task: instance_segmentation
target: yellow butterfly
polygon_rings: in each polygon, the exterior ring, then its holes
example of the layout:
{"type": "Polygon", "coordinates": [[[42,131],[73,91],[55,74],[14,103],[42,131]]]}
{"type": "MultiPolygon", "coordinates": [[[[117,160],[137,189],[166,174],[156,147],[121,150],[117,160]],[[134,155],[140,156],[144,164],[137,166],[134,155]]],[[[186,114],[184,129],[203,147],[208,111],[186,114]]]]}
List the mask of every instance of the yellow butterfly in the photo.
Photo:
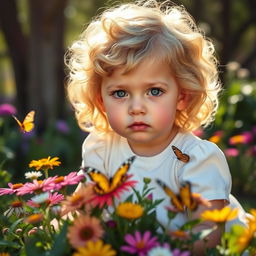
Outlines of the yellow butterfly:
{"type": "Polygon", "coordinates": [[[178,160],[179,160],[185,163],[189,162],[190,158],[189,155],[182,153],[182,151],[176,147],[174,146],[172,146],[173,151],[175,154],[178,160]]]}
{"type": "Polygon", "coordinates": [[[192,211],[196,210],[198,206],[198,203],[193,196],[192,192],[191,191],[191,185],[189,181],[182,183],[180,189],[179,194],[175,194],[165,183],[160,180],[157,179],[156,182],[162,187],[165,192],[170,198],[173,205],[177,210],[182,212],[185,210],[185,206],[186,207],[192,211]]]}
{"type": "Polygon", "coordinates": [[[29,132],[33,130],[34,126],[34,119],[35,111],[30,111],[26,116],[23,121],[24,122],[20,122],[14,115],[13,118],[15,119],[19,126],[22,132],[29,132]]]}
{"type": "Polygon", "coordinates": [[[92,181],[96,183],[96,185],[94,189],[97,194],[103,195],[109,193],[113,191],[123,183],[127,180],[128,176],[127,173],[132,163],[135,159],[135,156],[131,156],[128,160],[124,162],[121,166],[116,172],[113,177],[108,178],[106,175],[102,174],[99,170],[89,167],[82,168],[88,175],[92,181]]]}

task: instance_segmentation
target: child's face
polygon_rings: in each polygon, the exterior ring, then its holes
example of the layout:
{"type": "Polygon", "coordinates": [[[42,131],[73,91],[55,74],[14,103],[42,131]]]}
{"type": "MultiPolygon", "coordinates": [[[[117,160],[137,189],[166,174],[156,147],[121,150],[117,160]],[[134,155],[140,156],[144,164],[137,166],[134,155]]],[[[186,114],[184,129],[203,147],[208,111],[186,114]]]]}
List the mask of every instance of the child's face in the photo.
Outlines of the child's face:
{"type": "Polygon", "coordinates": [[[134,152],[140,155],[153,155],[162,151],[169,143],[177,133],[177,129],[174,125],[176,110],[182,110],[185,106],[183,94],[179,93],[179,89],[175,80],[171,74],[168,63],[157,61],[144,61],[136,68],[127,74],[123,74],[123,68],[119,68],[114,71],[111,76],[104,77],[102,81],[101,92],[103,104],[103,108],[108,118],[109,123],[113,130],[120,135],[126,138],[134,152]]]}

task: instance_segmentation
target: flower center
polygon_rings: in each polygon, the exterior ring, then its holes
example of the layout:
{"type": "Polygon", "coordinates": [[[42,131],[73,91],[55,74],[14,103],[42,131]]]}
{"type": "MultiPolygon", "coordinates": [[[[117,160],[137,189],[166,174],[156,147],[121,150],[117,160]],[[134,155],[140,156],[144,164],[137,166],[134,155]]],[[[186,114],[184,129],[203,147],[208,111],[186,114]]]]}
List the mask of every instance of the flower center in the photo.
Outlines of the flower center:
{"type": "Polygon", "coordinates": [[[91,227],[85,226],[82,230],[81,228],[80,234],[80,238],[81,236],[82,240],[86,240],[84,241],[90,240],[93,236],[94,233],[91,227]]]}
{"type": "Polygon", "coordinates": [[[146,246],[145,245],[144,241],[140,241],[136,244],[136,248],[141,249],[142,249],[146,246]]]}
{"type": "Polygon", "coordinates": [[[22,207],[22,202],[17,200],[18,201],[13,201],[11,204],[12,207],[15,208],[22,207]]]}
{"type": "Polygon", "coordinates": [[[61,176],[57,177],[54,181],[54,183],[57,183],[55,184],[60,183],[64,181],[64,176],[61,176]]]}
{"type": "Polygon", "coordinates": [[[71,199],[70,200],[73,205],[76,205],[82,198],[82,196],[80,195],[72,195],[71,199]]]}
{"type": "Polygon", "coordinates": [[[17,189],[23,186],[23,184],[21,183],[16,183],[18,184],[13,184],[12,187],[12,189],[17,189]]]}

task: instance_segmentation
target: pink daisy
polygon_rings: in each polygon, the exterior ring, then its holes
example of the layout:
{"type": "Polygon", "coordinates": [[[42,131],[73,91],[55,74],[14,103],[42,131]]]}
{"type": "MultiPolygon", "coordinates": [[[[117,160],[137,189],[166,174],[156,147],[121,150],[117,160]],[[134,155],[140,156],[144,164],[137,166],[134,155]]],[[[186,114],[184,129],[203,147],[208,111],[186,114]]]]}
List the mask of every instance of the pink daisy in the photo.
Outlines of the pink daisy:
{"type": "Polygon", "coordinates": [[[159,244],[157,241],[157,237],[151,237],[151,235],[150,231],[146,231],[143,235],[138,231],[136,231],[134,236],[130,235],[132,234],[127,234],[125,237],[125,241],[126,241],[128,245],[122,246],[121,245],[121,250],[129,253],[130,254],[138,254],[138,256],[146,256],[149,250],[156,246],[160,245],[159,244]]]}
{"type": "Polygon", "coordinates": [[[52,184],[52,189],[56,190],[60,190],[61,188],[66,186],[69,185],[74,185],[79,183],[84,177],[84,175],[78,175],[77,172],[72,172],[65,176],[60,176],[56,178],[52,184]]]}
{"type": "Polygon", "coordinates": [[[29,183],[25,183],[24,186],[18,189],[17,190],[17,195],[22,195],[34,193],[38,193],[37,194],[41,192],[49,191],[52,189],[52,185],[56,177],[55,175],[54,177],[50,177],[44,180],[33,180],[33,182],[29,183]]]}
{"type": "Polygon", "coordinates": [[[13,194],[17,192],[18,190],[19,189],[24,186],[22,183],[12,184],[13,183],[8,183],[9,188],[0,188],[0,196],[4,195],[13,194]]]}
{"type": "Polygon", "coordinates": [[[64,196],[62,194],[58,194],[58,192],[53,193],[48,192],[48,196],[46,197],[42,200],[39,199],[40,195],[38,196],[33,197],[32,199],[27,202],[27,206],[28,205],[32,207],[40,207],[40,203],[45,203],[49,206],[55,205],[64,200],[64,196]]]}
{"type": "MultiPolygon", "coordinates": [[[[113,198],[121,199],[121,194],[126,191],[129,191],[131,187],[134,187],[137,183],[138,182],[133,180],[129,180],[132,176],[133,175],[129,175],[126,181],[122,183],[113,190],[108,193],[102,194],[97,194],[97,192],[95,190],[96,196],[92,199],[92,203],[96,206],[99,206],[101,209],[106,203],[109,207],[110,206],[113,204],[113,198]]],[[[97,186],[96,184],[95,186],[97,186]]]]}

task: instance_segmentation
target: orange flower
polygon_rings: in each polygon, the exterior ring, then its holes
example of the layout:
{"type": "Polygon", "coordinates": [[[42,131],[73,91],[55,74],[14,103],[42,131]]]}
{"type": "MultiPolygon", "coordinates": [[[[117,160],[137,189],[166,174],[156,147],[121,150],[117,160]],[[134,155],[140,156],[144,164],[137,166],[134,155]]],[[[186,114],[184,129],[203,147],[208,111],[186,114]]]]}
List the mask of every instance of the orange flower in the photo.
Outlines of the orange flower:
{"type": "Polygon", "coordinates": [[[83,207],[85,208],[83,208],[87,213],[90,211],[91,207],[91,203],[90,203],[94,196],[94,188],[93,190],[94,185],[90,184],[85,184],[87,185],[82,185],[79,189],[70,196],[67,196],[66,200],[62,202],[62,211],[61,216],[65,215],[70,212],[74,212],[81,209],[83,207]]]}
{"type": "Polygon", "coordinates": [[[75,248],[78,248],[84,246],[89,241],[96,241],[103,236],[103,229],[100,223],[100,220],[95,217],[86,216],[84,215],[79,215],[74,221],[73,225],[69,227],[67,236],[71,245],[75,248]]]}
{"type": "Polygon", "coordinates": [[[33,214],[26,218],[25,221],[26,222],[30,224],[36,224],[42,221],[43,219],[43,214],[39,213],[35,214],[33,214]]]}

